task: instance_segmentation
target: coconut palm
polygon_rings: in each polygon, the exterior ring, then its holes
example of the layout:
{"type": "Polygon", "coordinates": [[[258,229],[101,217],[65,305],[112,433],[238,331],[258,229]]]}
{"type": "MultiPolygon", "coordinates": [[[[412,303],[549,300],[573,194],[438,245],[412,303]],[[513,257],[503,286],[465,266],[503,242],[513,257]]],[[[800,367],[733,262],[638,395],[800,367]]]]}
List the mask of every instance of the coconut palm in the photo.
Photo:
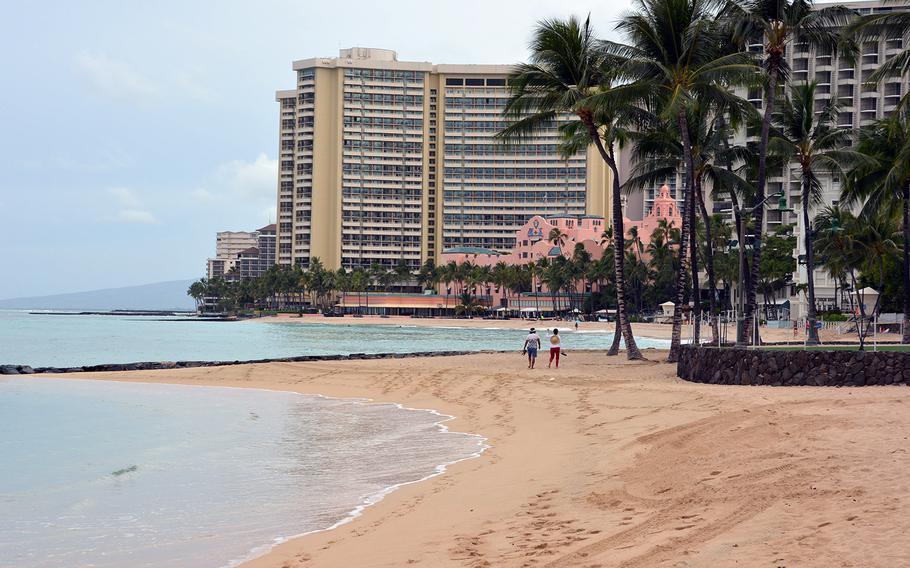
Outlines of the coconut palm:
{"type": "Polygon", "coordinates": [[[199,310],[206,293],[208,282],[207,278],[201,278],[201,279],[193,282],[189,287],[186,293],[193,298],[195,302],[197,312],[199,310]]]}
{"type": "Polygon", "coordinates": [[[510,123],[498,136],[505,140],[516,139],[538,130],[552,128],[559,117],[561,124],[560,128],[569,141],[562,149],[565,154],[581,151],[593,144],[613,174],[612,223],[619,242],[615,253],[618,317],[626,345],[628,359],[643,359],[635,341],[625,305],[623,248],[621,243],[624,233],[616,147],[622,140],[625,128],[633,119],[635,107],[628,104],[641,96],[640,84],[614,85],[613,73],[617,68],[617,59],[602,48],[588,19],[582,22],[573,17],[566,20],[546,20],[539,23],[532,39],[530,62],[517,65],[509,79],[511,95],[504,112],[510,123]]]}
{"type": "Polygon", "coordinates": [[[617,29],[625,35],[630,45],[609,44],[609,49],[623,59],[622,73],[633,80],[649,86],[650,97],[647,102],[661,121],[674,121],[681,138],[685,174],[683,188],[683,220],[681,230],[680,268],[676,280],[676,296],[669,362],[677,361],[681,342],[682,309],[689,265],[685,252],[692,228],[694,163],[689,123],[689,113],[694,101],[710,101],[723,105],[734,98],[730,85],[744,84],[755,69],[750,57],[744,52],[729,52],[724,44],[724,30],[717,22],[716,3],[712,0],[635,0],[632,11],[620,20],[617,29]]]}
{"type": "MultiPolygon", "coordinates": [[[[854,276],[853,271],[855,267],[855,245],[854,238],[857,220],[853,214],[839,205],[824,207],[815,218],[813,222],[814,234],[814,244],[818,257],[818,261],[828,274],[835,282],[835,301],[839,304],[837,289],[848,290],[847,278],[854,276]]],[[[854,312],[853,297],[851,293],[848,297],[850,312],[854,312]]]]}
{"type": "Polygon", "coordinates": [[[847,204],[863,204],[861,218],[868,219],[880,213],[890,215],[901,219],[903,304],[904,316],[902,343],[910,343],[910,128],[907,111],[901,111],[860,130],[857,150],[875,160],[859,164],[848,172],[843,189],[842,200],[847,204]]]}
{"type": "Polygon", "coordinates": [[[772,117],[776,111],[776,100],[779,85],[786,84],[791,73],[786,57],[786,50],[797,44],[805,44],[835,56],[843,39],[842,30],[850,24],[856,12],[843,6],[816,8],[810,0],[727,0],[723,12],[724,22],[732,28],[734,38],[743,50],[760,38],[762,49],[763,112],[758,145],[758,158],[753,206],[755,224],[751,272],[751,276],[747,281],[746,329],[752,330],[756,309],[756,284],[759,279],[764,217],[763,204],[768,174],[768,150],[772,117]]]}
{"type": "MultiPolygon", "coordinates": [[[[897,256],[899,248],[895,238],[899,230],[899,226],[894,215],[890,215],[885,211],[880,211],[879,214],[865,217],[857,227],[855,238],[858,252],[856,262],[863,275],[869,278],[873,278],[877,281],[876,290],[883,291],[887,262],[897,256]]],[[[878,311],[882,297],[880,293],[870,313],[865,312],[864,303],[860,297],[858,302],[860,321],[858,328],[861,350],[875,315],[878,311]]],[[[855,290],[860,290],[858,285],[855,290]]]]}
{"type": "Polygon", "coordinates": [[[566,243],[567,235],[561,231],[558,227],[554,227],[556,228],[551,229],[548,235],[548,241],[555,247],[562,249],[566,243]]]}
{"type": "Polygon", "coordinates": [[[819,174],[839,172],[851,163],[866,163],[861,154],[849,148],[850,136],[848,131],[837,128],[838,107],[832,99],[817,114],[814,107],[815,103],[816,83],[814,82],[793,86],[779,108],[779,113],[773,121],[774,136],[770,144],[772,150],[800,166],[804,250],[806,259],[809,333],[808,344],[815,345],[819,344],[818,332],[815,326],[817,317],[814,280],[815,260],[813,243],[814,232],[809,213],[810,208],[819,204],[822,198],[819,174]]]}

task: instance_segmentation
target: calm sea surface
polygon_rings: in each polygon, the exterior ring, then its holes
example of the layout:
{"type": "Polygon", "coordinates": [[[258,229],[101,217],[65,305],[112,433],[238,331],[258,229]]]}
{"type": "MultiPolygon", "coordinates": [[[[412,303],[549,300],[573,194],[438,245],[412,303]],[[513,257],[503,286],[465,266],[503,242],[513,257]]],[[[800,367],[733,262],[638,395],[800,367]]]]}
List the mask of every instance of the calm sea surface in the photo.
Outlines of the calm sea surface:
{"type": "MultiPolygon", "coordinates": [[[[485,444],[479,436],[447,432],[439,414],[379,404],[256,390],[14,377],[0,379],[0,562],[1,568],[196,566],[218,568],[261,553],[287,537],[335,526],[395,487],[438,473],[449,463],[477,455],[485,444]]],[[[449,350],[520,349],[527,332],[516,330],[410,327],[406,325],[308,324],[269,321],[213,322],[125,316],[31,315],[25,312],[0,311],[0,364],[67,366],[144,361],[237,360],[305,355],[449,350]]],[[[584,328],[564,331],[563,345],[567,350],[607,348],[613,334],[584,328]]],[[[641,347],[666,347],[666,341],[641,339],[641,347]]]]}
{"type": "MultiPolygon", "coordinates": [[[[304,324],[293,322],[258,321],[230,322],[204,321],[178,321],[161,318],[117,316],[33,315],[24,312],[0,311],[0,364],[25,364],[35,366],[70,366],[147,361],[208,360],[241,360],[317,354],[333,354],[434,351],[439,350],[467,351],[521,349],[526,332],[518,330],[412,327],[394,324],[383,326],[358,324],[352,317],[349,324],[304,324]]],[[[568,323],[562,331],[564,349],[607,349],[613,333],[585,329],[585,324],[576,334],[568,323]]],[[[667,348],[669,341],[640,338],[639,347],[667,348]]]]}
{"type": "Polygon", "coordinates": [[[27,378],[3,378],[0,387],[0,566],[22,568],[81,567],[225,567],[259,554],[285,538],[330,527],[351,517],[395,487],[439,473],[445,464],[477,455],[485,442],[475,435],[448,432],[440,422],[445,418],[430,411],[404,409],[397,406],[257,390],[27,378]]]}

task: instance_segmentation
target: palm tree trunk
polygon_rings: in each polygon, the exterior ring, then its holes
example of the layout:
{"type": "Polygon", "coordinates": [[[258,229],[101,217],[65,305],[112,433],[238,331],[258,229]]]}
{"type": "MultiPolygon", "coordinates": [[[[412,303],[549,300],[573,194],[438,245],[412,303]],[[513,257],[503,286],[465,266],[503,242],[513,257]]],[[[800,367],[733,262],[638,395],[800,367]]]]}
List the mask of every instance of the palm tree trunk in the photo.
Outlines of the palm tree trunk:
{"type": "Polygon", "coordinates": [[[816,307],[814,277],[814,271],[815,267],[814,260],[813,232],[809,223],[809,200],[810,184],[808,173],[803,173],[803,180],[802,203],[803,226],[804,224],[803,236],[805,245],[808,289],[808,321],[809,327],[808,334],[807,345],[817,345],[820,343],[816,323],[817,316],[816,307]]]}
{"type": "Polygon", "coordinates": [[[690,190],[691,197],[689,201],[693,202],[693,206],[688,209],[687,216],[689,217],[690,229],[689,249],[690,259],[690,269],[692,280],[692,286],[691,295],[693,308],[690,317],[692,318],[694,331],[693,338],[693,344],[697,345],[700,343],[701,319],[700,287],[698,279],[697,231],[696,217],[694,203],[695,189],[690,190]]]}
{"type": "MultiPolygon", "coordinates": [[[[605,163],[609,166],[612,174],[612,221],[614,241],[614,264],[616,283],[617,305],[617,324],[622,331],[626,346],[628,360],[644,358],[636,344],[631,325],[628,316],[625,298],[624,255],[624,230],[622,213],[621,192],[618,172],[613,153],[613,146],[611,142],[608,152],[604,146],[597,128],[590,114],[581,112],[579,116],[587,127],[589,135],[605,163]]],[[[618,344],[615,351],[612,346],[607,355],[615,355],[618,351],[618,344]]],[[[618,341],[614,334],[614,345],[618,341]]]]}
{"type": "Polygon", "coordinates": [[[695,198],[697,199],[700,211],[705,227],[706,242],[705,255],[705,265],[709,286],[709,295],[710,324],[712,335],[711,342],[716,344],[718,340],[717,314],[718,316],[717,306],[718,294],[715,279],[714,264],[713,241],[712,234],[711,219],[707,211],[702,193],[701,179],[696,181],[696,193],[695,198]]]}
{"type": "Polygon", "coordinates": [[[906,344],[910,343],[910,184],[904,184],[902,198],[902,211],[903,215],[902,224],[902,238],[903,242],[902,259],[902,273],[904,314],[903,331],[901,343],[906,344]]]}
{"type": "Polygon", "coordinates": [[[686,109],[683,105],[680,109],[678,117],[678,126],[682,138],[685,164],[686,168],[686,182],[683,186],[683,201],[685,209],[680,234],[679,269],[675,285],[676,298],[672,322],[671,344],[668,362],[677,362],[679,358],[679,351],[681,343],[682,307],[684,301],[685,287],[687,275],[687,261],[686,248],[689,236],[691,212],[691,182],[694,171],[691,149],[691,141],[689,136],[686,109]]]}
{"type": "MultiPolygon", "coordinates": [[[[612,219],[614,238],[614,262],[616,279],[617,311],[617,324],[621,330],[626,347],[627,359],[632,360],[645,359],[637,346],[628,314],[625,297],[624,235],[624,227],[622,211],[621,192],[618,169],[613,154],[613,147],[611,142],[609,152],[604,147],[592,122],[589,126],[589,131],[599,151],[611,170],[612,176],[612,219]]],[[[614,335],[614,342],[618,353],[618,334],[614,335]]],[[[612,345],[608,355],[614,352],[612,345]]]]}
{"type": "MultiPolygon", "coordinates": [[[[771,69],[770,74],[760,135],[756,192],[755,202],[757,206],[753,216],[755,221],[751,273],[751,277],[747,284],[747,299],[746,322],[747,334],[752,333],[757,306],[756,299],[756,285],[760,276],[761,238],[763,231],[764,208],[762,204],[765,198],[767,170],[766,166],[770,125],[776,98],[777,82],[776,69],[771,69]]],[[[760,339],[756,336],[753,343],[760,344],[760,339]]]]}

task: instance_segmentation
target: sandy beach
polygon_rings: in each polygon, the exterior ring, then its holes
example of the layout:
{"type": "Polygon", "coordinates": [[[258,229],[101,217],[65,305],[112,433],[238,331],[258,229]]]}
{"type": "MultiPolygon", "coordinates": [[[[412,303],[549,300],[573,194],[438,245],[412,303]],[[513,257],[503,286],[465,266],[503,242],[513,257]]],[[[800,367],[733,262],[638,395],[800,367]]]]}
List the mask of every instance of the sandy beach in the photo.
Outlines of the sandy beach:
{"type": "MultiPolygon", "coordinates": [[[[400,489],[350,523],[336,529],[289,541],[245,568],[452,566],[472,567],[827,566],[910,566],[910,537],[906,532],[909,411],[905,387],[833,388],[726,387],[686,383],[675,378],[673,366],[652,361],[632,363],[596,352],[570,353],[561,369],[527,369],[519,353],[433,358],[270,364],[123,373],[78,374],[82,378],[262,388],[396,402],[455,415],[451,429],[484,434],[492,446],[480,457],[454,465],[443,475],[400,489]]],[[[646,356],[663,361],[666,353],[650,350],[646,356]]]]}

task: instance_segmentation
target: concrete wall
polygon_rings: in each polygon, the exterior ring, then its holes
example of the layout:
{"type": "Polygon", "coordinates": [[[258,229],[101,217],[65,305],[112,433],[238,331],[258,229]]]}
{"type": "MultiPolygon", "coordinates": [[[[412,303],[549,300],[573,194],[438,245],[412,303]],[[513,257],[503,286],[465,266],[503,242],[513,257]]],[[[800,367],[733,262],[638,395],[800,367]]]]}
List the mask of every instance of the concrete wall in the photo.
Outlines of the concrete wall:
{"type": "Polygon", "coordinates": [[[902,352],[769,350],[756,350],[724,349],[684,346],[681,351],[676,374],[684,380],[712,384],[794,386],[856,386],[901,384],[910,385],[910,353],[902,352]]]}

